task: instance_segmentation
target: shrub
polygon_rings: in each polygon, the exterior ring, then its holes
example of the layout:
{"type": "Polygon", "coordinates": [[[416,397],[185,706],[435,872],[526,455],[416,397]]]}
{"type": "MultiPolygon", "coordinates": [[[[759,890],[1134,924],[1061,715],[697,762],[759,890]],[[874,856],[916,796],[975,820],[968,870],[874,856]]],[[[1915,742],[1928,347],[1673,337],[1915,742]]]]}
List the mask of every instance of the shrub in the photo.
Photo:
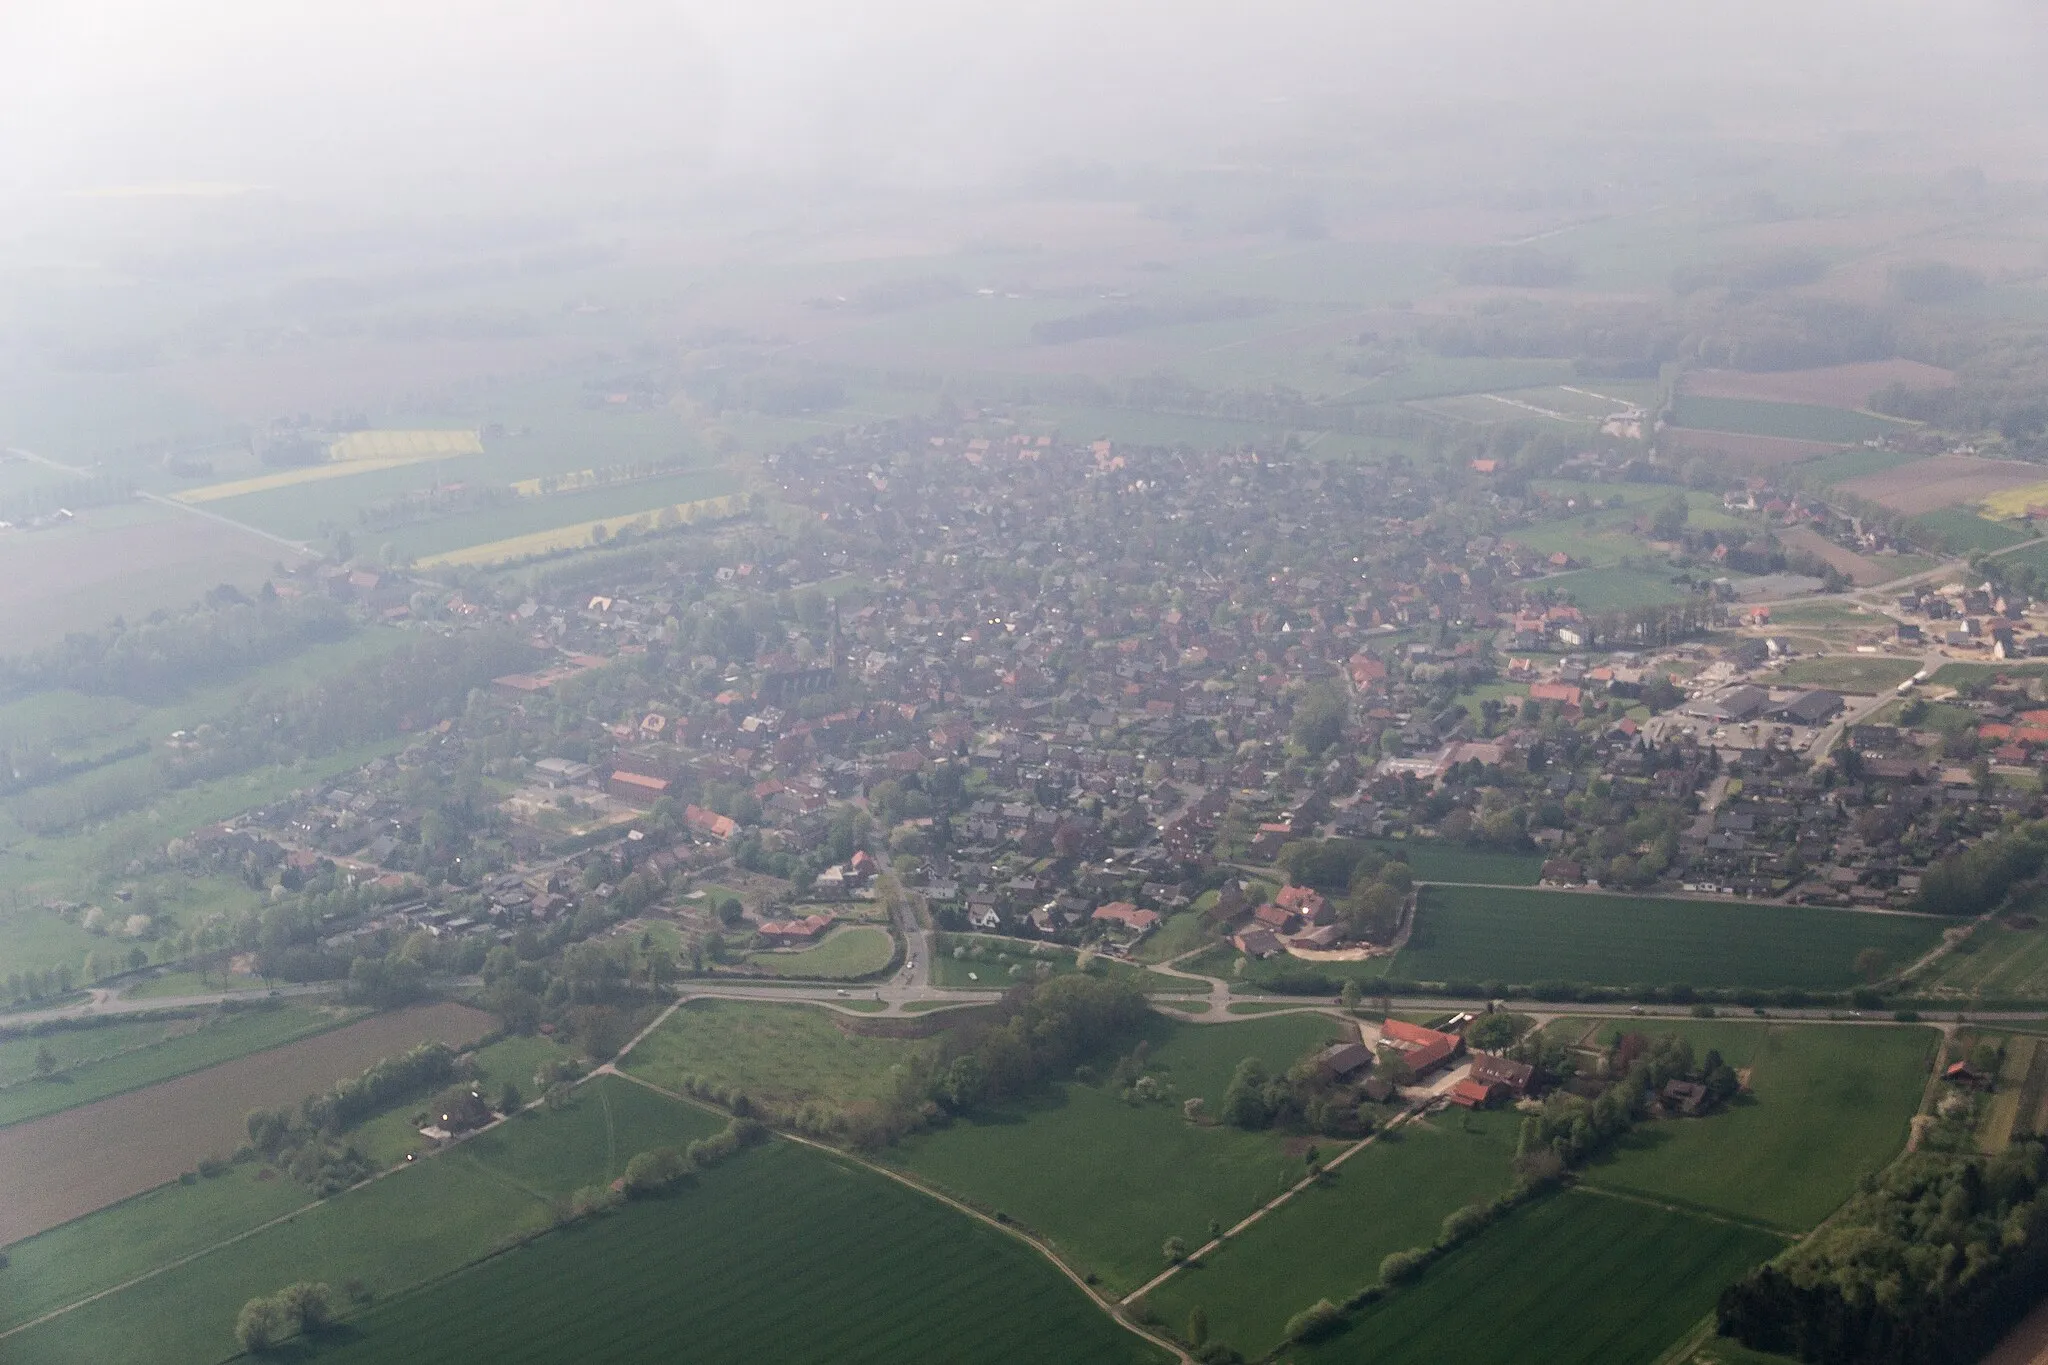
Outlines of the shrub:
{"type": "Polygon", "coordinates": [[[1489,1226],[1498,1217],[1495,1205],[1483,1203],[1472,1203],[1455,1210],[1442,1221],[1439,1244],[1447,1248],[1457,1245],[1489,1226]]]}
{"type": "Polygon", "coordinates": [[[290,1334],[285,1309],[273,1296],[261,1296],[247,1301],[240,1310],[235,1327],[235,1339],[246,1352],[258,1353],[268,1350],[290,1334]]]}
{"type": "Polygon", "coordinates": [[[1289,1318],[1285,1328],[1285,1337],[1291,1341],[1312,1341],[1328,1333],[1342,1319],[1342,1311],[1327,1299],[1323,1299],[1289,1318]]]}
{"type": "Polygon", "coordinates": [[[1382,1260],[1379,1271],[1381,1282],[1390,1286],[1408,1283],[1419,1277],[1429,1264],[1432,1252],[1427,1248],[1413,1248],[1391,1253],[1382,1260]]]}

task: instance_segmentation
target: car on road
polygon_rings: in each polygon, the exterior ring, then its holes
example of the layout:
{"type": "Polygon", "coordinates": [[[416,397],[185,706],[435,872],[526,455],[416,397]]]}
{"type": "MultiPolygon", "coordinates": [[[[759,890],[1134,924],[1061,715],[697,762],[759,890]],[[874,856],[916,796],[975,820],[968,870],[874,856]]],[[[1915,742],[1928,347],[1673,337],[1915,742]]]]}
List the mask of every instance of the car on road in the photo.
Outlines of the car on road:
{"type": "Polygon", "coordinates": [[[836,995],[843,998],[850,996],[850,992],[844,989],[840,989],[836,991],[836,995]]]}

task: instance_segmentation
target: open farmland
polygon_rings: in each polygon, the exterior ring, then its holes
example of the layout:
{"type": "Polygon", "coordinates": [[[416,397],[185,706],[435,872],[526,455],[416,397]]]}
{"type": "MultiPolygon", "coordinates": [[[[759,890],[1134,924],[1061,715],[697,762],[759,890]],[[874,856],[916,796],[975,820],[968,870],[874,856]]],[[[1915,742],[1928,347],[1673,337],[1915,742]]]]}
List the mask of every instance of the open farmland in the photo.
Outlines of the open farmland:
{"type": "Polygon", "coordinates": [[[1827,455],[1838,450],[1841,443],[1806,439],[1689,428],[1672,426],[1660,433],[1659,442],[1675,454],[1707,458],[1726,457],[1739,463],[1771,466],[1797,463],[1818,455],[1827,455]]]}
{"type": "Polygon", "coordinates": [[[1452,1111],[1393,1129],[1347,1160],[1329,1176],[1150,1293],[1147,1299],[1163,1321],[1180,1325],[1199,1306],[1208,1315],[1212,1336],[1256,1358],[1280,1344],[1287,1319],[1321,1297],[1338,1303],[1375,1281],[1384,1256],[1435,1240],[1444,1217],[1468,1203],[1488,1201],[1509,1186],[1519,1115],[1502,1111],[1468,1114],[1452,1111]]]}
{"type": "Polygon", "coordinates": [[[1049,1086],[1031,1098],[905,1140],[889,1154],[891,1160],[943,1190],[989,1212],[1002,1212],[1043,1237],[1078,1271],[1097,1274],[1118,1293],[1131,1291],[1163,1267],[1159,1247],[1169,1235],[1199,1246],[1211,1218],[1230,1226],[1302,1177],[1304,1166],[1279,1133],[1191,1125],[1182,1118],[1181,1102],[1200,1095],[1214,1111],[1239,1060],[1258,1055],[1277,1074],[1310,1048],[1332,1041],[1345,1026],[1320,1015],[1288,1015],[1213,1025],[1147,1020],[1148,1072],[1158,1078],[1165,1098],[1139,1106],[1124,1101],[1103,1084],[1076,1081],[1049,1086]]]}
{"type": "Polygon", "coordinates": [[[1952,371],[1917,361],[1897,359],[1796,370],[1758,373],[1710,369],[1687,371],[1682,388],[1687,397],[1715,398],[1839,409],[1866,409],[1875,393],[1896,383],[1915,389],[1953,388],[1958,379],[1952,371]]]}
{"type": "MultiPolygon", "coordinates": [[[[588,546],[628,531],[643,532],[704,519],[717,519],[733,515],[739,510],[739,502],[728,494],[651,507],[642,506],[636,511],[563,525],[551,519],[563,513],[555,504],[508,509],[505,517],[493,517],[488,524],[496,530],[520,522],[542,521],[550,523],[544,529],[430,553],[418,561],[419,567],[494,565],[588,546]]],[[[444,525],[411,539],[408,544],[436,544],[485,533],[483,520],[452,519],[458,524],[444,525]]],[[[639,504],[646,492],[622,498],[622,489],[596,490],[608,502],[629,501],[639,504]]],[[[688,487],[717,486],[723,482],[713,476],[684,476],[688,487]]]]}
{"type": "Polygon", "coordinates": [[[735,1159],[674,1197],[630,1205],[620,1213],[557,1232],[363,1315],[346,1345],[320,1353],[335,1362],[402,1362],[446,1359],[451,1338],[471,1357],[638,1361],[676,1352],[682,1342],[692,1362],[1010,1362],[1021,1358],[1113,1364],[1165,1361],[1165,1354],[1124,1329],[1021,1242],[841,1159],[786,1142],[735,1159]]]}
{"type": "Polygon", "coordinates": [[[1841,408],[1730,398],[1687,395],[1678,398],[1673,411],[1672,424],[1683,428],[1847,445],[1907,429],[1902,423],[1841,408]]]}
{"type": "Polygon", "coordinates": [[[47,1043],[59,1058],[62,1069],[48,1079],[9,1076],[0,1088],[0,1126],[23,1122],[148,1086],[299,1039],[338,1026],[361,1011],[326,1009],[313,1005],[286,1004],[279,1008],[228,1013],[150,1024],[113,1024],[104,1028],[63,1030],[40,1038],[23,1038],[0,1044],[0,1050],[25,1058],[47,1043]]]}
{"type": "Polygon", "coordinates": [[[1880,947],[1892,962],[1909,962],[1937,942],[1945,922],[1925,917],[1763,904],[1476,887],[1432,886],[1424,889],[1411,944],[1397,956],[1389,974],[1406,980],[1531,983],[1561,980],[1613,985],[1681,983],[1706,987],[1844,989],[1858,983],[1852,961],[1864,947],[1880,947]]]}
{"type": "MultiPolygon", "coordinates": [[[[163,1188],[12,1248],[26,1297],[43,1310],[77,1303],[75,1310],[4,1341],[8,1361],[116,1360],[213,1361],[230,1349],[235,1313],[247,1298],[301,1278],[339,1286],[355,1279],[381,1299],[445,1276],[514,1236],[534,1234],[553,1222],[552,1199],[617,1177],[633,1154],[661,1144],[683,1144],[721,1129],[724,1118],[617,1078],[602,1077],[580,1087],[566,1111],[533,1111],[439,1154],[320,1203],[277,1173],[253,1184],[289,1190],[298,1214],[263,1227],[276,1203],[236,1187],[246,1166],[214,1180],[163,1188]],[[81,1245],[124,1247],[103,1257],[65,1257],[81,1245]],[[206,1229],[202,1235],[173,1218],[180,1214],[206,1229]],[[154,1264],[162,1273],[129,1284],[154,1264]],[[108,1289],[116,1291],[82,1304],[79,1300],[108,1289]]],[[[4,1321],[19,1317],[9,1301],[4,1321]]]]}
{"type": "Polygon", "coordinates": [[[458,1044],[476,1039],[491,1027],[490,1016],[460,1005],[440,1004],[391,1013],[87,1105],[0,1129],[0,1168],[9,1171],[11,1196],[0,1208],[0,1245],[30,1235],[175,1178],[203,1158],[228,1154],[246,1140],[245,1115],[253,1107],[291,1103],[324,1089],[384,1057],[429,1040],[458,1044]]]}
{"type": "Polygon", "coordinates": [[[12,650],[48,645],[75,631],[100,628],[117,616],[140,618],[155,610],[184,608],[224,581],[253,592],[272,573],[275,562],[296,559],[294,552],[276,542],[187,512],[141,502],[84,510],[74,522],[38,531],[0,531],[0,630],[12,650]]]}
{"type": "MultiPolygon", "coordinates": [[[[1704,1118],[1641,1124],[1609,1155],[1589,1168],[1584,1178],[1592,1185],[1791,1232],[1803,1232],[1820,1222],[1854,1191],[1858,1179],[1890,1162],[1905,1146],[1910,1121],[1919,1106],[1939,1035],[1925,1027],[1661,1021],[1635,1026],[1645,1033],[1686,1035],[1699,1058],[1712,1048],[1747,1078],[1747,1091],[1724,1111],[1704,1118]]],[[[1602,1023],[1603,1038],[1615,1027],[1602,1023]]]]}
{"type": "Polygon", "coordinates": [[[2032,532],[2004,523],[1989,520],[1965,508],[1949,506],[1914,518],[1916,524],[1930,533],[1952,553],[2002,550],[2022,543],[2031,537],[2032,532]]]}
{"type": "Polygon", "coordinates": [[[1939,455],[1837,483],[1843,491],[1912,516],[1947,508],[1973,505],[1998,492],[2041,482],[2042,466],[1966,455],[1939,455]]]}
{"type": "Polygon", "coordinates": [[[1884,561],[1861,555],[1822,536],[1810,527],[1800,526],[1779,531],[1779,539],[1789,550],[1810,554],[1846,576],[1858,586],[1869,586],[1902,576],[1902,572],[1884,561]]]}
{"type": "Polygon", "coordinates": [[[1519,1365],[1649,1365],[1711,1309],[1721,1287],[1784,1248],[1783,1240],[1765,1232],[1601,1194],[1569,1190],[1519,1210],[1431,1268],[1420,1281],[1353,1315],[1336,1334],[1312,1346],[1288,1348],[1278,1359],[1300,1365],[1519,1365]]]}

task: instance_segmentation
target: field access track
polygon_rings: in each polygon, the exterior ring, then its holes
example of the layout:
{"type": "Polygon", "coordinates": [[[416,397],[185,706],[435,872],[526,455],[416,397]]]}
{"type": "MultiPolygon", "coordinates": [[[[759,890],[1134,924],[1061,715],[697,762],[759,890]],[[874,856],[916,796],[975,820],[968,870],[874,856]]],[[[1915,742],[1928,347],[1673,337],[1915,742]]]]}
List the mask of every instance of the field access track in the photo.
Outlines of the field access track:
{"type": "Polygon", "coordinates": [[[15,1242],[177,1178],[208,1156],[226,1156],[246,1140],[245,1120],[249,1109],[293,1103],[356,1074],[380,1059],[429,1040],[460,1046],[481,1037],[493,1026],[491,1016],[459,1004],[443,1003],[374,1016],[339,1029],[140,1089],[0,1130],[0,1188],[8,1192],[0,1205],[0,1245],[15,1242]]]}

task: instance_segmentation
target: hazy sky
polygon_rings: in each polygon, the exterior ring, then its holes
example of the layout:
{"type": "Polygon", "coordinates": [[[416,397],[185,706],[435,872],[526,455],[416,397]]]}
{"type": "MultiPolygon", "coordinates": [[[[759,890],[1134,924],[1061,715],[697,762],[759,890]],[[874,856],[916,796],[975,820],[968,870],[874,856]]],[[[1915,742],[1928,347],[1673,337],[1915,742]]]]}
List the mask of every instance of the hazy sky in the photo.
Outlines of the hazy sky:
{"type": "Polygon", "coordinates": [[[1045,156],[1207,154],[1344,104],[1364,121],[1417,104],[1614,101],[1648,107],[1694,100],[1733,109],[1765,87],[1875,108],[1919,101],[1968,119],[2042,121],[2036,72],[2048,68],[2047,9],[2028,0],[1726,0],[1709,5],[1617,0],[964,0],[68,0],[0,0],[0,188],[79,189],[186,181],[367,187],[483,181],[514,188],[634,170],[880,173],[891,177],[992,177],[1045,156]]]}

